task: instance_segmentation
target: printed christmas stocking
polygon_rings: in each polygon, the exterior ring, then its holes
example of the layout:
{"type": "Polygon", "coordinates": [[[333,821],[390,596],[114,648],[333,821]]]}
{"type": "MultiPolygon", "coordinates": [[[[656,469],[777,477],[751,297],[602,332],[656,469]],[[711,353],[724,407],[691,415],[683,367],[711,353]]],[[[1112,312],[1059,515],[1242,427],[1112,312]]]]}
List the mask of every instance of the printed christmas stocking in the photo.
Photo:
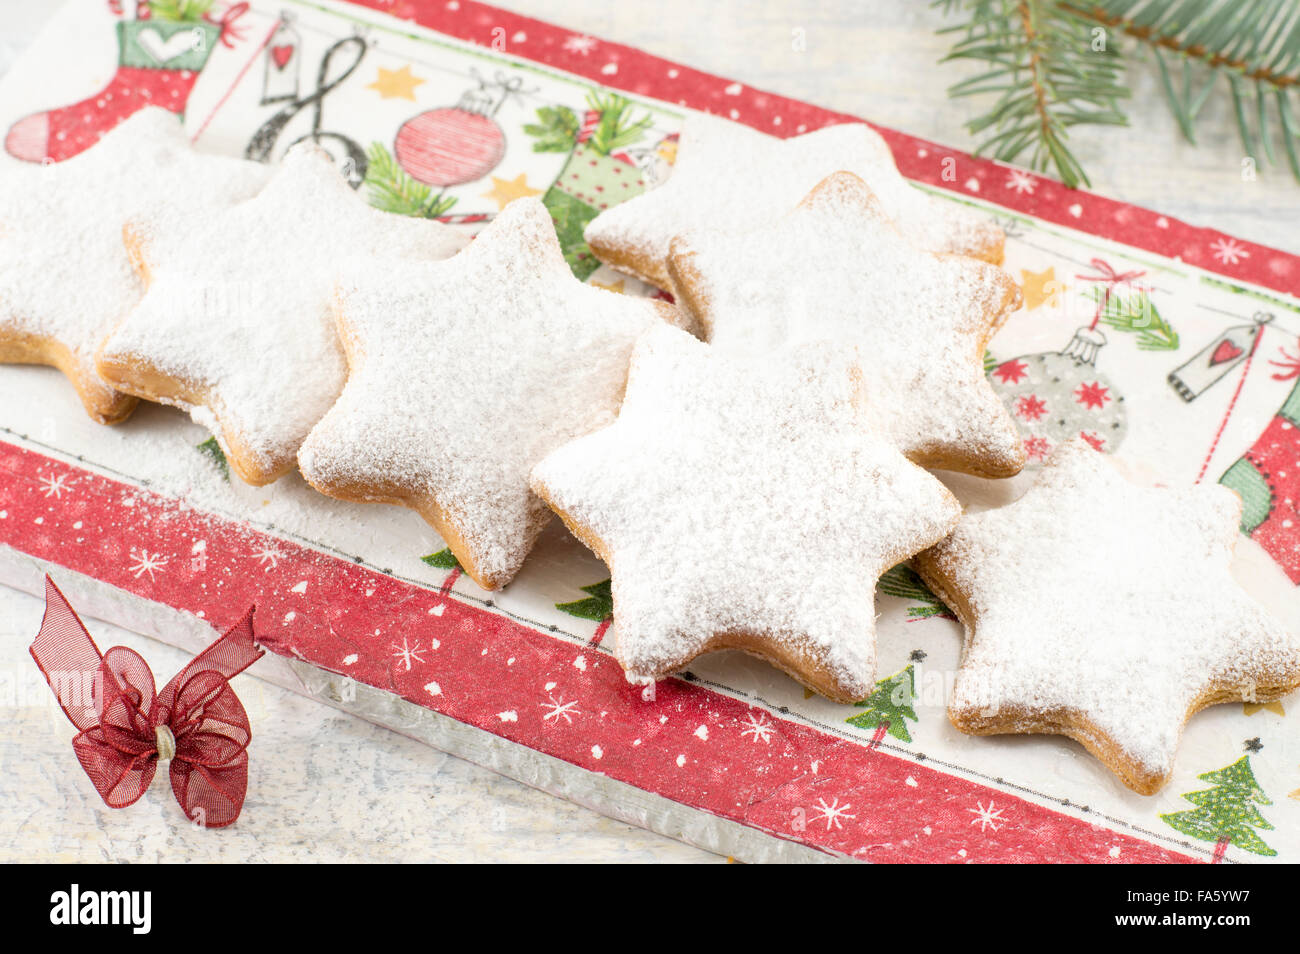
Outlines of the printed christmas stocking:
{"type": "Polygon", "coordinates": [[[597,214],[646,190],[647,184],[635,154],[653,160],[651,150],[637,147],[652,124],[650,115],[637,115],[631,101],[614,93],[604,95],[592,92],[588,97],[588,108],[581,119],[567,107],[538,109],[538,123],[524,126],[525,133],[535,138],[534,151],[571,153],[560,174],[541,199],[553,218],[563,253],[575,276],[583,281],[600,266],[583,239],[584,228],[597,214]]]}
{"type": "Polygon", "coordinates": [[[1222,475],[1220,482],[1238,492],[1244,502],[1242,530],[1260,544],[1279,564],[1293,582],[1300,586],[1300,379],[1282,406],[1250,449],[1222,475]]]}
{"type": "Polygon", "coordinates": [[[212,0],[152,0],[144,9],[151,13],[147,18],[117,22],[118,60],[116,73],[102,91],[75,104],[26,116],[11,125],[5,139],[5,150],[16,158],[32,162],[61,161],[79,154],[133,113],[148,105],[163,107],[179,115],[183,112],[191,91],[214,46],[243,11],[237,7],[230,8],[219,23],[206,19],[212,0]]]}

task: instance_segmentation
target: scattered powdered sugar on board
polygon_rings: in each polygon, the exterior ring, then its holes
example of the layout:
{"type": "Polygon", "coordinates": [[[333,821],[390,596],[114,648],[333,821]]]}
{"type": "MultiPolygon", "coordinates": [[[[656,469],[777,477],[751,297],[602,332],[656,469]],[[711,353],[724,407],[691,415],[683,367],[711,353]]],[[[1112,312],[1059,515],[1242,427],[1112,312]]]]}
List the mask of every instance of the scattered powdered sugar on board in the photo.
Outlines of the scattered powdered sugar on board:
{"type": "Polygon", "coordinates": [[[943,445],[967,457],[1018,458],[1020,443],[1015,427],[983,375],[982,342],[1019,301],[1015,283],[997,267],[969,259],[923,253],[902,238],[862,180],[842,172],[823,181],[794,211],[751,231],[705,230],[683,234],[674,243],[671,261],[687,298],[694,303],[707,340],[723,350],[758,353],[788,342],[820,340],[859,345],[873,407],[905,454],[929,445],[943,445]]]}
{"type": "Polygon", "coordinates": [[[0,333],[34,334],[59,340],[87,364],[104,336],[140,297],[141,288],[121,239],[123,224],[134,215],[166,220],[183,228],[255,193],[270,175],[260,163],[194,153],[175,114],[150,106],[131,116],[88,150],[64,162],[41,166],[6,166],[0,177],[0,333]]]}
{"type": "Polygon", "coordinates": [[[1014,504],[965,517],[955,531],[927,557],[967,603],[975,618],[950,704],[952,709],[996,714],[1001,707],[1022,707],[1035,714],[1062,710],[1083,715],[1154,776],[1169,773],[1188,708],[1211,686],[1238,689],[1247,701],[1256,686],[1277,687],[1300,681],[1300,638],[1286,631],[1233,582],[1229,570],[1241,508],[1233,492],[1219,485],[1172,489],[1138,487],[1122,477],[1109,458],[1079,440],[1063,445],[1029,491],[1014,504]]]}
{"type": "Polygon", "coordinates": [[[555,451],[534,469],[533,484],[588,541],[595,537],[610,562],[618,657],[633,680],[660,677],[704,650],[715,634],[740,633],[763,638],[831,674],[843,698],[863,698],[874,680],[874,587],[880,572],[935,541],[956,523],[961,508],[940,482],[903,458],[869,423],[852,348],[839,355],[822,346],[806,346],[753,359],[725,355],[673,328],[649,331],[634,354],[626,398],[616,423],[555,451]]]}
{"type": "Polygon", "coordinates": [[[563,259],[548,211],[537,199],[511,202],[464,252],[441,264],[358,261],[347,269],[339,287],[339,310],[352,364],[348,383],[337,403],[312,432],[298,456],[304,476],[327,492],[331,486],[372,487],[377,495],[432,499],[460,531],[477,571],[500,584],[513,576],[551,514],[527,486],[530,467],[556,446],[613,420],[624,385],[632,346],[639,334],[671,310],[667,306],[583,285],[575,279],[563,259]]]}
{"type": "Polygon", "coordinates": [[[196,410],[196,420],[214,429],[226,447],[232,433],[263,468],[272,469],[291,460],[303,438],[330,406],[344,384],[345,366],[331,311],[332,284],[339,262],[351,255],[371,256],[388,261],[406,257],[433,260],[444,258],[464,245],[463,235],[436,222],[407,218],[373,209],[351,190],[326,152],[309,143],[293,147],[266,188],[253,199],[215,215],[187,218],[182,222],[140,219],[129,226],[145,243],[152,282],[142,301],[105,342],[103,355],[115,361],[141,361],[209,395],[206,410],[196,410]]]}
{"type": "Polygon", "coordinates": [[[817,183],[836,171],[849,171],[864,179],[880,199],[886,213],[915,244],[931,250],[981,255],[1002,245],[1004,238],[1000,229],[981,213],[927,195],[903,179],[884,140],[865,123],[847,123],[782,140],[737,123],[702,114],[690,116],[683,126],[676,167],[665,184],[603,212],[586,227],[587,242],[635,251],[662,263],[674,235],[695,228],[753,228],[792,209],[817,183]]]}

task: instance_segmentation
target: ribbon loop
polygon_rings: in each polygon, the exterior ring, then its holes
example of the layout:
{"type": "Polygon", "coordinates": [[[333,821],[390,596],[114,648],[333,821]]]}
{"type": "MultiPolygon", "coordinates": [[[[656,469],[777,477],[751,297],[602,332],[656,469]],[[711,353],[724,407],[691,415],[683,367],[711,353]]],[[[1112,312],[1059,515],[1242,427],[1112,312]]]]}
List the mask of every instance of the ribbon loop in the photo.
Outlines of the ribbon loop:
{"type": "Polygon", "coordinates": [[[249,2],[239,2],[231,5],[225,9],[219,18],[213,19],[211,14],[205,14],[204,19],[218,28],[218,41],[228,48],[233,48],[237,42],[242,41],[244,37],[241,28],[237,26],[237,21],[249,11],[249,2]]]}
{"type": "Polygon", "coordinates": [[[46,614],[29,650],[68,719],[80,730],[72,742],[75,755],[98,792],[110,807],[126,807],[140,798],[153,780],[159,762],[167,760],[174,794],[189,818],[209,828],[232,824],[241,812],[247,786],[247,746],[252,738],[248,716],[228,681],[265,653],[255,643],[251,606],[242,619],[191,661],[156,695],[153,673],[141,656],[128,648],[115,646],[102,655],[74,610],[52,580],[46,576],[46,614]]]}
{"type": "Polygon", "coordinates": [[[1297,337],[1297,349],[1294,355],[1284,347],[1279,347],[1279,360],[1270,360],[1270,364],[1280,369],[1271,375],[1274,380],[1283,381],[1300,378],[1300,337],[1297,337]]]}

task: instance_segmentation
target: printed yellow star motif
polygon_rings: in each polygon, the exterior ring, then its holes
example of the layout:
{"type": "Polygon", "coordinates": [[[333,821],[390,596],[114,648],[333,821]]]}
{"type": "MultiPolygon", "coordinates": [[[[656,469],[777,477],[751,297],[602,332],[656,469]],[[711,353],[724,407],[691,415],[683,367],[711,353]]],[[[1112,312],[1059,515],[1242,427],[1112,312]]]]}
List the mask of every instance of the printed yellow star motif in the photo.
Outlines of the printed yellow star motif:
{"type": "Polygon", "coordinates": [[[499,209],[504,210],[508,204],[517,199],[540,195],[542,190],[535,189],[528,185],[525,173],[521,173],[512,180],[491,176],[493,186],[489,191],[482,193],[482,197],[492,199],[498,203],[499,209]]]}
{"type": "Polygon", "coordinates": [[[1244,715],[1251,716],[1262,710],[1273,712],[1280,716],[1285,716],[1285,711],[1282,703],[1279,699],[1274,701],[1263,703],[1243,703],[1244,715]]]}
{"type": "Polygon", "coordinates": [[[1034,310],[1046,303],[1055,308],[1059,303],[1061,294],[1067,287],[1056,279],[1054,267],[1050,267],[1042,272],[1035,272],[1025,269],[1021,270],[1023,292],[1026,310],[1034,310]]]}
{"type": "Polygon", "coordinates": [[[390,99],[397,98],[415,101],[414,89],[427,81],[413,75],[409,65],[396,70],[389,70],[379,66],[377,78],[365,88],[376,90],[383,99],[390,99]]]}
{"type": "Polygon", "coordinates": [[[625,294],[625,281],[621,279],[612,283],[604,283],[592,280],[590,284],[595,287],[620,294],[625,294]]]}

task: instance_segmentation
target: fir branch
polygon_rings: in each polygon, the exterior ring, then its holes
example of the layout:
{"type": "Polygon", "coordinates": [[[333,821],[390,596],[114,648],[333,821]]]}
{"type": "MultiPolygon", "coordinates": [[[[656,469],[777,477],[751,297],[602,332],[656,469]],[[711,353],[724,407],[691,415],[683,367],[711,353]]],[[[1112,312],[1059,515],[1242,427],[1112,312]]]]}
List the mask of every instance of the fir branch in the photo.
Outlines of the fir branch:
{"type": "Polygon", "coordinates": [[[402,168],[393,155],[382,143],[374,142],[367,151],[368,162],[365,180],[370,204],[384,211],[415,217],[436,218],[444,214],[456,204],[457,198],[433,192],[433,188],[413,178],[402,168]]]}
{"type": "Polygon", "coordinates": [[[637,120],[632,117],[633,104],[626,98],[615,93],[602,93],[592,89],[587,98],[589,107],[600,115],[597,125],[587,143],[589,147],[600,155],[608,156],[615,151],[637,142],[652,123],[652,117],[647,113],[637,120]]]}
{"type": "Polygon", "coordinates": [[[532,146],[533,152],[568,152],[573,149],[580,127],[580,122],[573,110],[566,106],[542,106],[537,109],[538,123],[527,124],[522,128],[526,134],[536,139],[532,146]]]}
{"type": "Polygon", "coordinates": [[[1126,35],[1148,51],[1159,69],[1164,95],[1184,137],[1195,145],[1195,120],[1222,76],[1231,99],[1234,121],[1246,157],[1261,155],[1270,163],[1278,162],[1274,142],[1280,138],[1289,168],[1300,181],[1300,158],[1297,154],[1300,126],[1296,121],[1294,98],[1300,85],[1300,3],[1288,0],[1095,0],[1091,3],[1063,0],[1061,6],[1079,17],[1126,35]],[[1180,73],[1180,82],[1174,82],[1174,69],[1180,73]]]}
{"type": "MultiPolygon", "coordinates": [[[[1179,333],[1160,314],[1147,292],[1140,291],[1126,297],[1119,294],[1112,294],[1106,302],[1099,321],[1116,330],[1137,335],[1137,347],[1142,350],[1177,350],[1180,343],[1179,333]]],[[[1106,292],[1100,287],[1093,287],[1089,291],[1094,301],[1102,303],[1106,292]]]]}
{"type": "Polygon", "coordinates": [[[951,96],[996,96],[987,112],[966,124],[971,133],[983,136],[975,154],[987,154],[1009,163],[1027,154],[1030,167],[1042,170],[1052,167],[1067,185],[1090,184],[1085,172],[1068,147],[1068,128],[1080,125],[1127,125],[1127,119],[1116,103],[1129,94],[1119,81],[1121,65],[1117,49],[1108,44],[1095,49],[1092,22],[1052,0],[934,0],[948,12],[966,11],[964,22],[939,32],[961,36],[945,60],[969,60],[984,64],[985,70],[949,89],[951,96]]]}

